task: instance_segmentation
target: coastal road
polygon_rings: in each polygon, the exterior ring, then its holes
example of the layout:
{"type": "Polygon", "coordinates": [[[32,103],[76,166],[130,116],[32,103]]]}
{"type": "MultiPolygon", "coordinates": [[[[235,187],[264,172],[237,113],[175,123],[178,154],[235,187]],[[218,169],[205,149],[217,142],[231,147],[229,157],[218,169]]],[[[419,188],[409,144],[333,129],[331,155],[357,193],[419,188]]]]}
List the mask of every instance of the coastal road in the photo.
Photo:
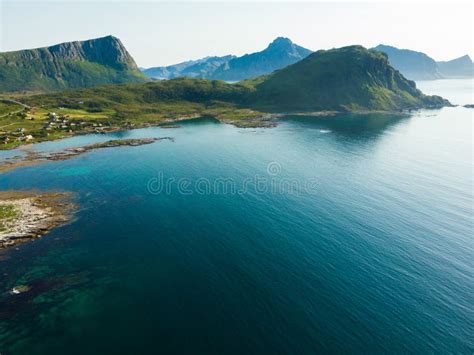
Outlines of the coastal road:
{"type": "MultiPolygon", "coordinates": [[[[23,109],[19,110],[10,112],[6,114],[0,116],[0,118],[2,118],[12,114],[16,114],[21,112],[25,110],[30,108],[31,107],[23,103],[13,99],[4,98],[0,98],[0,101],[17,104],[23,107],[21,108],[23,109]]],[[[5,127],[7,126],[2,126],[4,127],[0,127],[1,128],[5,127]]]]}

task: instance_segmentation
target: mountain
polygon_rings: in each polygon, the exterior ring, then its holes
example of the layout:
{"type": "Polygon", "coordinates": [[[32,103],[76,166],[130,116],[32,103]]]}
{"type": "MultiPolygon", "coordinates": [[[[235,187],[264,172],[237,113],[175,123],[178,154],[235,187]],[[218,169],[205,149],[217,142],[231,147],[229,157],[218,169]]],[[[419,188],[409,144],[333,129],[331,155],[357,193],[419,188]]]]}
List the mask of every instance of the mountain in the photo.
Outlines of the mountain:
{"type": "Polygon", "coordinates": [[[294,111],[347,110],[352,111],[377,110],[389,111],[448,105],[447,101],[437,96],[427,96],[417,89],[414,82],[406,79],[402,74],[391,66],[385,53],[373,50],[368,50],[361,46],[350,46],[337,49],[317,51],[306,58],[292,65],[266,76],[245,82],[244,84],[255,88],[253,101],[261,110],[294,111]]]}
{"type": "Polygon", "coordinates": [[[372,48],[373,49],[383,52],[387,54],[391,65],[402,73],[407,78],[413,80],[431,80],[443,78],[442,74],[440,72],[436,61],[427,55],[423,53],[405,49],[398,49],[398,48],[381,44],[376,47],[372,48]]]}
{"type": "Polygon", "coordinates": [[[118,38],[111,36],[84,41],[69,42],[43,48],[0,53],[0,91],[52,91],[70,88],[77,88],[88,87],[103,84],[133,82],[143,82],[147,80],[145,76],[141,74],[135,62],[118,38]]]}
{"type": "Polygon", "coordinates": [[[219,66],[236,57],[231,55],[220,57],[216,56],[206,57],[201,59],[188,61],[169,66],[159,67],[154,67],[141,70],[148,77],[156,79],[171,79],[179,77],[205,78],[210,76],[219,66]]]}
{"type": "Polygon", "coordinates": [[[287,38],[279,37],[272,42],[265,50],[235,58],[220,66],[209,78],[228,81],[238,81],[255,77],[273,72],[275,70],[283,68],[291,64],[295,63],[308,56],[312,51],[297,45],[287,38]]]}
{"type": "Polygon", "coordinates": [[[469,56],[466,55],[449,61],[443,61],[437,62],[438,67],[441,74],[445,77],[474,77],[474,64],[469,56]]]}
{"type": "Polygon", "coordinates": [[[316,52],[296,63],[267,75],[233,84],[218,80],[184,78],[156,81],[143,84],[112,85],[46,95],[28,97],[26,103],[33,106],[45,105],[54,112],[58,106],[86,110],[92,107],[94,112],[109,112],[112,116],[106,119],[119,125],[123,122],[156,123],[163,119],[184,117],[213,116],[223,121],[241,125],[254,125],[260,117],[266,117],[265,113],[332,111],[398,111],[406,109],[433,108],[451,105],[448,101],[438,96],[427,96],[417,89],[415,83],[403,77],[401,73],[389,65],[387,54],[357,46],[351,46],[342,48],[316,52]]]}

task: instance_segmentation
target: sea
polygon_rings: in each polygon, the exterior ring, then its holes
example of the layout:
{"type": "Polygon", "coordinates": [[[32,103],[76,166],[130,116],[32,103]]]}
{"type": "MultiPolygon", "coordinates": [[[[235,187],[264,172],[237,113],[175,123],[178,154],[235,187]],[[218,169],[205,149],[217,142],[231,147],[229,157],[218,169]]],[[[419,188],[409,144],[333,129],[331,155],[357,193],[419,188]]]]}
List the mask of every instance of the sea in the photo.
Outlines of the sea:
{"type": "MultiPolygon", "coordinates": [[[[472,354],[474,350],[473,110],[461,105],[473,104],[474,80],[466,79],[417,82],[418,87],[425,93],[440,95],[460,106],[410,112],[406,115],[342,114],[331,117],[284,117],[275,128],[239,128],[207,119],[184,121],[179,128],[146,128],[99,135],[87,135],[34,145],[30,150],[53,151],[113,139],[152,137],[173,137],[148,145],[95,150],[66,161],[53,161],[0,174],[0,190],[68,191],[78,207],[71,221],[39,239],[0,251],[0,354],[176,354],[451,353],[472,354]],[[13,295],[12,288],[25,284],[31,290],[13,295]]],[[[19,149],[0,153],[0,159],[25,152],[19,149]]]]}

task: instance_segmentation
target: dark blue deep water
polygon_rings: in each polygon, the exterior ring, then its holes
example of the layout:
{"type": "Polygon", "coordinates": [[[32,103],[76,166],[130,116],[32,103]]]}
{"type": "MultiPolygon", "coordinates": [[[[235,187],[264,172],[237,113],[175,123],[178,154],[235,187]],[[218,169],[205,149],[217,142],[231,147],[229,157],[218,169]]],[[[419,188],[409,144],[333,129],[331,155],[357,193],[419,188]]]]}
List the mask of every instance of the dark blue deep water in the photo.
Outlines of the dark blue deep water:
{"type": "MultiPolygon", "coordinates": [[[[140,354],[161,353],[306,354],[318,352],[399,353],[474,353],[473,140],[473,110],[458,107],[416,112],[406,118],[375,115],[358,116],[286,118],[273,129],[241,129],[207,120],[190,121],[175,129],[152,128],[112,134],[108,136],[86,136],[38,145],[37,150],[52,150],[113,138],[173,136],[176,142],[163,141],[141,147],[127,147],[90,152],[75,159],[19,169],[0,175],[0,189],[72,191],[80,208],[73,221],[38,240],[0,253],[0,354],[140,354]],[[30,284],[31,291],[14,297],[7,292],[13,286],[30,284]]],[[[472,95],[472,80],[420,83],[424,91],[441,93],[455,102],[465,104],[472,95]]]]}

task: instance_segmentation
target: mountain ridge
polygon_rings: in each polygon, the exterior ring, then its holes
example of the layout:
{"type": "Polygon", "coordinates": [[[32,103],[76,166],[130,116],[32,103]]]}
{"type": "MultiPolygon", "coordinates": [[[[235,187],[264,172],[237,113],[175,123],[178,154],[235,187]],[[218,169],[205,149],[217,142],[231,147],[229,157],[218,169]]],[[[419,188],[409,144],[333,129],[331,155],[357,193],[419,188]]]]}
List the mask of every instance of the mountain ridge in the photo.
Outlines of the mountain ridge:
{"type": "Polygon", "coordinates": [[[279,69],[283,68],[300,60],[312,53],[312,51],[293,43],[290,39],[283,37],[276,37],[263,51],[247,54],[233,59],[219,67],[210,77],[212,79],[230,81],[239,81],[267,74],[279,69]]]}
{"type": "Polygon", "coordinates": [[[207,73],[212,71],[222,64],[236,57],[232,55],[227,55],[225,56],[209,56],[194,60],[190,60],[167,66],[146,68],[141,71],[147,76],[154,79],[171,79],[180,77],[204,78],[209,75],[207,73]]]}
{"type": "Polygon", "coordinates": [[[411,80],[427,80],[440,79],[443,77],[439,71],[438,67],[435,60],[424,53],[415,51],[408,49],[401,49],[388,45],[380,44],[372,49],[386,53],[392,66],[401,72],[406,77],[411,80]]]}
{"type": "Polygon", "coordinates": [[[440,72],[446,77],[474,77],[474,64],[472,60],[469,55],[465,55],[448,61],[439,61],[437,62],[440,72]]]}
{"type": "Polygon", "coordinates": [[[467,55],[462,56],[449,61],[436,61],[425,53],[407,49],[402,49],[388,45],[381,44],[372,48],[383,52],[388,55],[390,63],[405,76],[409,79],[414,80],[431,80],[474,76],[474,65],[470,57],[467,55]]]}
{"type": "Polygon", "coordinates": [[[144,74],[151,78],[162,79],[171,79],[181,77],[185,77],[209,79],[229,81],[238,81],[247,79],[270,73],[273,71],[294,63],[304,58],[313,52],[309,50],[293,43],[290,39],[283,37],[277,37],[262,51],[251,53],[238,57],[233,55],[229,55],[220,57],[206,57],[196,60],[187,61],[168,66],[160,67],[154,67],[142,70],[144,74]]]}

